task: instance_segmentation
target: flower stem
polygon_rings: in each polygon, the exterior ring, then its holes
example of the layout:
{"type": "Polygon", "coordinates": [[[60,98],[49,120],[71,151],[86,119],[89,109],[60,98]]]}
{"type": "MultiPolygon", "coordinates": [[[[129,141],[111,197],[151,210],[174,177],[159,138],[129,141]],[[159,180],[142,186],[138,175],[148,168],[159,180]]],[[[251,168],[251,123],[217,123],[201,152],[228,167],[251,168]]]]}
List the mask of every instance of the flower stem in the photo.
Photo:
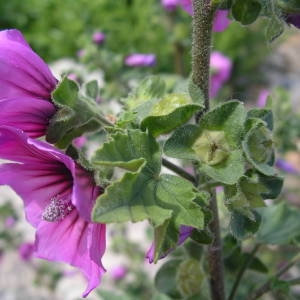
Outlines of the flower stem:
{"type": "MultiPolygon", "coordinates": [[[[196,114],[196,123],[200,120],[202,113],[208,111],[210,107],[209,100],[209,83],[210,61],[211,38],[213,17],[215,8],[212,5],[211,0],[193,0],[193,31],[192,36],[193,40],[192,47],[192,82],[201,89],[204,99],[204,110],[196,114]]],[[[212,243],[208,248],[208,259],[210,279],[211,300],[224,300],[225,298],[223,262],[222,255],[222,246],[221,242],[218,209],[215,192],[212,188],[211,192],[212,196],[210,203],[210,207],[213,217],[209,227],[211,231],[214,235],[214,239],[212,243]]]]}
{"type": "Polygon", "coordinates": [[[185,170],[169,161],[167,159],[163,158],[162,161],[162,165],[184,178],[188,180],[194,184],[195,184],[195,177],[189,173],[185,171],[185,170]]]}
{"type": "Polygon", "coordinates": [[[237,291],[238,287],[243,276],[246,270],[253,260],[255,255],[259,249],[261,245],[259,244],[257,244],[252,250],[248,259],[245,260],[240,269],[236,277],[236,279],[234,283],[229,297],[228,296],[228,300],[233,300],[237,291]]]}
{"type": "Polygon", "coordinates": [[[289,262],[284,266],[273,276],[257,289],[246,299],[249,300],[253,300],[257,299],[263,295],[264,294],[268,292],[272,289],[272,283],[274,279],[279,278],[285,273],[292,267],[296,264],[300,262],[300,254],[297,254],[292,258],[290,262],[289,262]]]}

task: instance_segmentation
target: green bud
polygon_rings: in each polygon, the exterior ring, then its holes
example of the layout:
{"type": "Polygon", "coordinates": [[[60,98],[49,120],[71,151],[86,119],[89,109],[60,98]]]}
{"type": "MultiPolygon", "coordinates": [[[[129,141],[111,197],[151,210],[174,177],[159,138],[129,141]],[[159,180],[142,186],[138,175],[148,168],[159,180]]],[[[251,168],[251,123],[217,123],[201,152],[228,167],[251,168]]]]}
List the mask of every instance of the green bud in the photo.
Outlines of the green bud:
{"type": "Polygon", "coordinates": [[[214,165],[218,164],[223,161],[226,160],[229,155],[229,146],[226,140],[224,131],[214,131],[204,130],[202,134],[195,142],[192,147],[195,152],[201,161],[209,165],[214,165]]]}
{"type": "Polygon", "coordinates": [[[249,149],[251,153],[251,155],[254,160],[259,163],[265,163],[269,162],[272,157],[273,153],[273,143],[271,135],[271,133],[266,127],[262,126],[260,126],[253,133],[249,139],[249,149]]]}
{"type": "Polygon", "coordinates": [[[202,283],[205,276],[200,263],[198,260],[191,258],[185,260],[179,265],[178,270],[176,276],[177,286],[180,292],[183,297],[188,297],[196,294],[200,292],[201,290],[201,283],[202,283]]]}

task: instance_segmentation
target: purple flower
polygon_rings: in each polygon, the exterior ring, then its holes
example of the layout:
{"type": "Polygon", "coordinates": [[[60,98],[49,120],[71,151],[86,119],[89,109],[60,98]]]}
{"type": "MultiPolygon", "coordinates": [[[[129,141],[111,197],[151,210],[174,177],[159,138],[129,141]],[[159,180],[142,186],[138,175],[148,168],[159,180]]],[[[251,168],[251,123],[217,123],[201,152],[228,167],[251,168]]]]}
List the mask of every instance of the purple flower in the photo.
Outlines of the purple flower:
{"type": "Polygon", "coordinates": [[[85,136],[81,136],[76,138],[73,140],[73,145],[79,149],[81,149],[87,142],[87,138],[85,136]]]}
{"type": "Polygon", "coordinates": [[[18,30],[4,30],[0,32],[0,125],[7,125],[16,127],[23,130],[32,137],[38,137],[44,135],[50,119],[55,112],[55,108],[51,101],[51,93],[55,88],[57,81],[45,63],[30,47],[22,35],[18,30]]]}
{"type": "Polygon", "coordinates": [[[300,29],[300,14],[289,14],[288,16],[287,14],[286,21],[289,24],[291,24],[300,29]]]}
{"type": "Polygon", "coordinates": [[[106,38],[105,34],[99,31],[98,31],[94,32],[94,33],[92,37],[93,42],[98,45],[102,44],[105,40],[106,38]]]}
{"type": "Polygon", "coordinates": [[[92,173],[79,166],[69,157],[47,143],[28,138],[21,130],[6,126],[0,126],[0,158],[17,162],[0,165],[0,184],[9,186],[23,199],[25,210],[26,218],[36,229],[35,250],[34,254],[38,257],[52,261],[64,262],[79,268],[88,280],[88,286],[83,294],[84,298],[100,283],[100,279],[105,270],[101,262],[105,249],[105,225],[92,222],[90,217],[92,208],[96,198],[102,191],[95,185],[92,173]]]}
{"type": "Polygon", "coordinates": [[[148,66],[150,67],[155,65],[156,63],[156,56],[153,54],[146,54],[137,53],[129,55],[125,59],[125,65],[132,67],[139,67],[148,66]]]}
{"type": "Polygon", "coordinates": [[[228,15],[229,11],[227,10],[217,10],[215,14],[214,20],[213,22],[213,26],[212,30],[215,32],[221,32],[225,30],[229,25],[230,24],[230,20],[228,19],[228,15]]]}
{"type": "Polygon", "coordinates": [[[230,77],[232,67],[232,63],[230,59],[219,52],[212,52],[210,59],[210,64],[212,72],[210,80],[210,97],[215,97],[220,89],[223,85],[230,77]]]}
{"type": "Polygon", "coordinates": [[[256,105],[259,107],[264,107],[266,105],[267,99],[270,94],[270,91],[267,89],[262,89],[259,93],[256,105]]]}
{"type": "MultiPolygon", "coordinates": [[[[215,14],[213,22],[213,26],[212,30],[215,32],[219,32],[223,31],[227,28],[230,23],[230,19],[229,21],[228,16],[229,11],[227,10],[217,10],[215,14]]],[[[179,0],[178,3],[183,9],[191,15],[193,15],[193,11],[192,0],[179,0]]]]}
{"type": "Polygon", "coordinates": [[[34,245],[35,244],[31,243],[26,242],[28,243],[23,243],[19,246],[19,250],[18,248],[20,258],[24,261],[30,261],[33,255],[34,251],[34,245]]]}
{"type": "Polygon", "coordinates": [[[123,279],[126,275],[128,271],[126,267],[121,265],[122,266],[118,266],[112,269],[111,272],[112,276],[114,280],[119,280],[123,279]]]}
{"type": "MultiPolygon", "coordinates": [[[[182,225],[180,228],[179,237],[177,244],[177,246],[179,246],[184,243],[187,238],[189,237],[192,232],[194,228],[189,226],[182,225]]],[[[154,253],[155,247],[154,243],[153,243],[148,251],[146,255],[147,260],[148,258],[149,263],[152,263],[154,260],[154,253]]],[[[166,257],[169,253],[173,251],[175,249],[169,249],[169,251],[168,251],[161,256],[160,259],[166,257]]]]}
{"type": "Polygon", "coordinates": [[[299,175],[299,171],[290,163],[287,161],[282,159],[278,159],[275,164],[277,168],[278,168],[286,172],[287,173],[293,174],[295,175],[299,175]]]}
{"type": "Polygon", "coordinates": [[[174,11],[179,4],[180,4],[181,0],[161,0],[161,5],[168,11],[174,11]]]}

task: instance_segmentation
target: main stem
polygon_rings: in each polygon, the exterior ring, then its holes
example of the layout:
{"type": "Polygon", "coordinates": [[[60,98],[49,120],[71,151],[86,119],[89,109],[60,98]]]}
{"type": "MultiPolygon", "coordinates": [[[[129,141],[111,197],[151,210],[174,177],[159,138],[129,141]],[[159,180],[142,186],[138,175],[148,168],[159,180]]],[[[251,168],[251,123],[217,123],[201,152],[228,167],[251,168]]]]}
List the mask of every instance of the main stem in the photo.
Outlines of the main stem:
{"type": "MultiPolygon", "coordinates": [[[[201,89],[204,97],[204,112],[209,111],[209,80],[210,60],[211,38],[212,26],[214,11],[210,0],[193,0],[193,27],[192,62],[192,77],[193,83],[201,89]]],[[[214,236],[214,239],[212,243],[208,248],[208,260],[210,276],[210,280],[211,300],[225,300],[224,277],[222,251],[222,246],[220,234],[220,227],[219,222],[218,209],[215,192],[211,190],[212,197],[210,203],[210,207],[213,217],[213,218],[210,224],[210,229],[214,236]]],[[[198,122],[203,112],[199,112],[196,117],[196,121],[198,122]]]]}

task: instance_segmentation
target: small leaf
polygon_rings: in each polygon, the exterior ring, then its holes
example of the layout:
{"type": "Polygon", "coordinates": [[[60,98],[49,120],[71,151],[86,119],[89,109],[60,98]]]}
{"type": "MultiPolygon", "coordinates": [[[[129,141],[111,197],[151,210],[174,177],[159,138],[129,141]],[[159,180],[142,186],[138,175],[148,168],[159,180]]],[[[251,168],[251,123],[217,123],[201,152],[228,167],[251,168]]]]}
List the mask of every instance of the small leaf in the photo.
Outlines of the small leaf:
{"type": "Polygon", "coordinates": [[[258,1],[254,0],[234,0],[233,6],[232,7],[232,11],[233,17],[244,25],[247,25],[252,23],[256,20],[260,13],[262,7],[260,3],[258,1]]]}
{"type": "Polygon", "coordinates": [[[246,239],[250,237],[255,233],[258,231],[261,221],[261,217],[257,212],[253,211],[254,220],[251,220],[243,215],[240,214],[235,212],[231,214],[230,226],[231,232],[234,237],[238,239],[246,239]]]}
{"type": "Polygon", "coordinates": [[[279,17],[274,14],[272,14],[270,18],[266,27],[266,37],[269,42],[272,42],[281,35],[284,31],[284,22],[279,17]]]}
{"type": "Polygon", "coordinates": [[[154,104],[151,111],[146,118],[142,121],[141,126],[145,129],[147,128],[151,132],[153,136],[157,136],[161,134],[167,133],[185,123],[193,116],[195,112],[200,110],[201,106],[197,104],[191,104],[189,99],[186,95],[182,94],[170,94],[165,96],[154,104]]]}
{"type": "Polygon", "coordinates": [[[93,80],[88,82],[85,84],[85,91],[87,96],[93,99],[96,99],[98,95],[99,91],[98,83],[97,80],[93,80]]]}
{"type": "Polygon", "coordinates": [[[188,91],[191,98],[193,102],[198,104],[204,107],[204,97],[203,92],[196,84],[195,85],[191,79],[190,78],[188,85],[188,91]]]}
{"type": "Polygon", "coordinates": [[[273,129],[273,115],[272,110],[268,109],[259,109],[255,108],[250,110],[249,110],[247,114],[247,119],[250,118],[258,118],[262,120],[266,123],[268,129],[272,131],[273,129]]]}

